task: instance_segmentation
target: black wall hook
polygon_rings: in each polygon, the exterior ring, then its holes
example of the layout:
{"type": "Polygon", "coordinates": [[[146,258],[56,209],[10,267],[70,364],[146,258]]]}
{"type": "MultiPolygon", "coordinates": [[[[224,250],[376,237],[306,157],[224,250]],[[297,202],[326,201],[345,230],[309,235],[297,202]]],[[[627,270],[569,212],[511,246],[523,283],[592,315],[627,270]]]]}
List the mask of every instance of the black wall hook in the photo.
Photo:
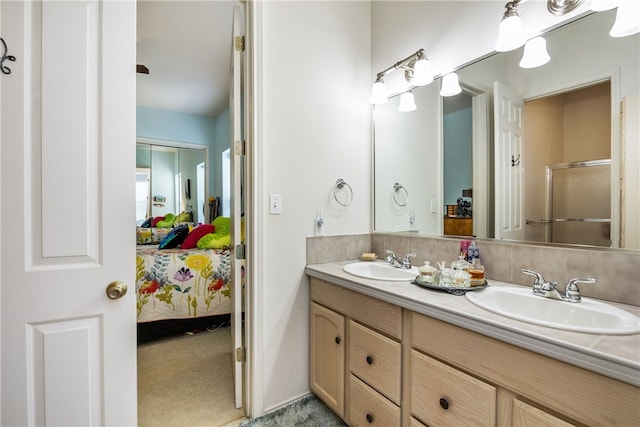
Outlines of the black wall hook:
{"type": "Polygon", "coordinates": [[[0,38],[0,41],[3,47],[3,51],[2,56],[0,60],[0,69],[2,73],[7,74],[7,75],[11,73],[11,69],[5,66],[4,64],[5,60],[15,61],[16,60],[15,56],[9,55],[7,55],[8,50],[5,42],[3,38],[0,38]]]}
{"type": "Polygon", "coordinates": [[[513,155],[511,157],[511,166],[514,167],[519,166],[520,164],[520,155],[518,154],[517,156],[513,155]]]}

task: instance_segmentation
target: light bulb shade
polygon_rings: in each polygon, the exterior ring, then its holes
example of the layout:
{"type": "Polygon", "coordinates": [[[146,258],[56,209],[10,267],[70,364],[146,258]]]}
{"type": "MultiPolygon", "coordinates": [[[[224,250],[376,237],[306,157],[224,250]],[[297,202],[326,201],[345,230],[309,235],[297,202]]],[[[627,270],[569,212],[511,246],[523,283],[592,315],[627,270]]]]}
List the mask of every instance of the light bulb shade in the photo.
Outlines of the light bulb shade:
{"type": "Polygon", "coordinates": [[[618,6],[618,1],[616,0],[591,0],[591,2],[590,9],[597,12],[609,10],[614,8],[618,6]]]}
{"type": "Polygon", "coordinates": [[[416,85],[419,86],[427,85],[433,81],[433,74],[432,74],[430,61],[425,58],[421,58],[415,62],[413,69],[413,78],[411,82],[416,85]]]}
{"type": "Polygon", "coordinates": [[[450,73],[445,75],[442,79],[442,84],[440,92],[440,95],[444,97],[453,96],[461,93],[461,88],[459,82],[458,75],[455,73],[450,73]]]}
{"type": "Polygon", "coordinates": [[[637,0],[621,0],[618,5],[615,22],[609,33],[611,37],[625,37],[640,32],[640,2],[637,0]]]}
{"type": "Polygon", "coordinates": [[[384,83],[380,79],[373,84],[371,93],[370,102],[372,104],[384,104],[388,102],[388,97],[386,87],[384,83]]]}
{"type": "Polygon", "coordinates": [[[400,100],[398,111],[403,112],[407,112],[416,110],[416,106],[413,94],[410,90],[409,92],[406,92],[401,95],[400,100]]]}
{"type": "Polygon", "coordinates": [[[546,48],[546,40],[542,37],[535,37],[527,42],[524,47],[524,51],[523,56],[519,64],[523,68],[535,68],[543,65],[550,61],[550,57],[546,48]]]}
{"type": "Polygon", "coordinates": [[[524,29],[521,18],[516,15],[512,15],[503,19],[500,24],[498,38],[496,43],[495,50],[499,52],[504,52],[516,49],[525,44],[526,40],[524,29]]]}

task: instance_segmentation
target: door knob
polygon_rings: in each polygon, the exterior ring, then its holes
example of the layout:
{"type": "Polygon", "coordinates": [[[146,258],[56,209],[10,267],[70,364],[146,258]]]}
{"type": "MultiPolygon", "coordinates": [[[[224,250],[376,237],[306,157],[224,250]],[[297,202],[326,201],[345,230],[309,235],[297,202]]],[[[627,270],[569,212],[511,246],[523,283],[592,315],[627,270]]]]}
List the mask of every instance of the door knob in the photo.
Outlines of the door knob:
{"type": "Polygon", "coordinates": [[[124,282],[120,281],[114,281],[109,284],[106,289],[106,293],[109,299],[114,299],[112,300],[118,299],[125,295],[127,291],[127,286],[124,282]]]}

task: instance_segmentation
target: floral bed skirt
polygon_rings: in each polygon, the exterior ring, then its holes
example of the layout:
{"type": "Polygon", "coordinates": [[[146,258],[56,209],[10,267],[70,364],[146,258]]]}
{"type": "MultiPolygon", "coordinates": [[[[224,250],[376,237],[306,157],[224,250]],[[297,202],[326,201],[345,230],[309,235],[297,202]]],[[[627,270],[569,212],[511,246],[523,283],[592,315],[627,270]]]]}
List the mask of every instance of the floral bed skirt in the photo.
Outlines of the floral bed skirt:
{"type": "Polygon", "coordinates": [[[136,279],[137,319],[139,323],[159,320],[192,318],[231,313],[231,254],[229,249],[187,249],[167,249],[161,250],[156,247],[138,246],[136,258],[136,279]]]}

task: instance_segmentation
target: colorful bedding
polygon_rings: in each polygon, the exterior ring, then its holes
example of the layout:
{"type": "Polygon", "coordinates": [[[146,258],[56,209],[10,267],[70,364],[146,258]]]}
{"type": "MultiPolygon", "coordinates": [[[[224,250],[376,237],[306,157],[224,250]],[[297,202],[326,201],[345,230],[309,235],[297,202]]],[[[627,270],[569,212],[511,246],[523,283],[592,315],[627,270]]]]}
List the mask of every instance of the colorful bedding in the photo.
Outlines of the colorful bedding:
{"type": "Polygon", "coordinates": [[[159,249],[155,246],[138,246],[136,260],[136,281],[137,315],[138,323],[170,319],[184,319],[231,313],[231,261],[229,249],[159,249]]]}
{"type": "Polygon", "coordinates": [[[138,245],[159,244],[162,240],[171,230],[171,228],[144,228],[137,226],[136,229],[136,244],[138,245]]]}

